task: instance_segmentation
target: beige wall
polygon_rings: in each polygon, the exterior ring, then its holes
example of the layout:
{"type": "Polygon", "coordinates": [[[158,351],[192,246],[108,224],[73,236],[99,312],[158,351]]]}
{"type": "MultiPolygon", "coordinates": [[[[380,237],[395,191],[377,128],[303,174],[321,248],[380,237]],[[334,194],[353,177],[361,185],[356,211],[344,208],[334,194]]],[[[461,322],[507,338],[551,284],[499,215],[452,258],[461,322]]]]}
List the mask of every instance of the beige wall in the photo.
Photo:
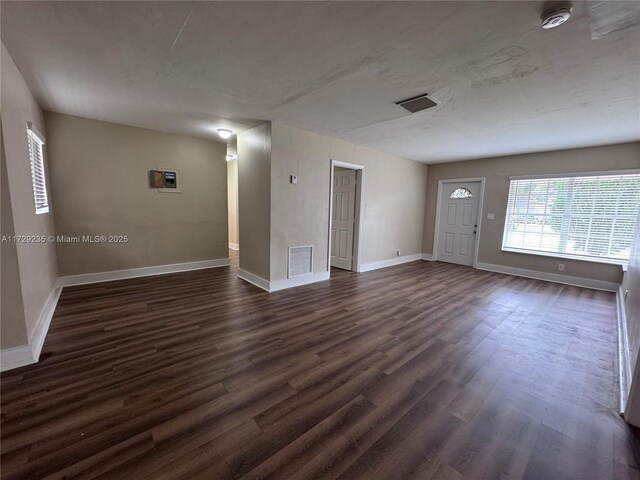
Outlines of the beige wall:
{"type": "MultiPolygon", "coordinates": [[[[569,173],[640,168],[640,142],[616,145],[495,158],[433,165],[429,165],[429,173],[423,242],[423,253],[432,253],[436,212],[438,180],[472,177],[486,177],[485,192],[478,261],[490,264],[527,269],[557,274],[558,259],[548,257],[508,252],[503,252],[501,248],[509,186],[509,176],[544,174],[569,173]],[[495,213],[495,220],[486,220],[486,213],[495,213]]],[[[621,282],[622,272],[619,266],[563,259],[562,263],[566,264],[563,274],[617,283],[621,282]]]]}
{"type": "MultiPolygon", "coordinates": [[[[22,299],[16,244],[12,242],[3,242],[1,246],[0,268],[1,272],[0,285],[1,292],[0,297],[0,348],[5,349],[28,344],[22,299]]],[[[4,151],[4,143],[0,127],[0,162],[1,166],[0,177],[0,206],[1,210],[0,227],[0,234],[3,238],[8,237],[13,237],[15,234],[8,181],[6,173],[6,163],[4,151]]]]}
{"type": "Polygon", "coordinates": [[[46,112],[46,124],[50,139],[48,143],[57,234],[66,236],[127,235],[128,243],[57,243],[60,275],[82,274],[224,258],[228,258],[226,145],[210,140],[161,132],[46,112]],[[163,167],[180,169],[182,193],[162,193],[149,186],[149,170],[163,167]]]}
{"type": "Polygon", "coordinates": [[[364,185],[362,239],[359,263],[363,264],[396,257],[396,250],[400,250],[402,256],[421,253],[427,170],[426,165],[356,145],[322,136],[292,127],[274,123],[271,180],[271,280],[287,279],[288,246],[314,245],[313,272],[318,273],[327,271],[328,252],[330,165],[331,159],[365,166],[364,185]],[[297,175],[298,182],[295,186],[288,180],[291,174],[297,175]]]}
{"type": "Polygon", "coordinates": [[[270,182],[271,160],[271,123],[264,124],[240,133],[237,138],[238,150],[238,199],[239,241],[241,248],[239,263],[240,269],[266,280],[270,278],[270,241],[271,217],[270,206],[271,186],[270,182]]]}
{"type": "Polygon", "coordinates": [[[229,243],[238,244],[238,165],[238,161],[235,159],[227,162],[227,174],[228,196],[228,221],[229,243]]]}
{"type": "MultiPolygon", "coordinates": [[[[26,123],[31,122],[43,135],[47,136],[42,111],[3,44],[1,48],[1,65],[2,77],[0,94],[2,103],[1,115],[5,155],[7,181],[9,186],[13,226],[17,235],[48,237],[55,234],[53,212],[36,215],[33,194],[27,139],[26,123]]],[[[43,308],[53,289],[58,276],[55,243],[45,243],[18,243],[15,248],[20,278],[22,304],[24,312],[22,320],[25,326],[27,337],[31,338],[43,308]]],[[[47,157],[49,149],[48,143],[45,147],[45,173],[49,176],[49,163],[47,157]]],[[[20,311],[19,299],[15,298],[16,304],[10,307],[15,313],[20,311]]],[[[2,328],[20,332],[21,327],[6,327],[4,317],[2,328]]],[[[49,203],[53,203],[51,191],[48,191],[49,203]]],[[[6,345],[3,337],[2,345],[6,345]]]]}

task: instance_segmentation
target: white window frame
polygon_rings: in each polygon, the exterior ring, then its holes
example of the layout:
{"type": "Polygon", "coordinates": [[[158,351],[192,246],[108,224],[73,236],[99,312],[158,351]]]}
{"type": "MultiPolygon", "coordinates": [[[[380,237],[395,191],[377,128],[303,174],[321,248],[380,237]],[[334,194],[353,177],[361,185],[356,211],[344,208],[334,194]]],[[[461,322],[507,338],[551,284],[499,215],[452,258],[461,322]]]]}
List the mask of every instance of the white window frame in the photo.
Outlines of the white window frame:
{"type": "Polygon", "coordinates": [[[31,173],[35,210],[35,214],[44,214],[49,212],[49,204],[46,180],[45,163],[45,151],[44,146],[46,142],[43,135],[33,126],[31,122],[27,122],[27,142],[31,173]],[[33,150],[35,144],[40,152],[39,159],[33,150]],[[40,199],[44,196],[44,202],[40,199]]]}
{"type": "MultiPolygon", "coordinates": [[[[502,238],[502,251],[564,259],[568,259],[605,264],[620,265],[624,268],[628,265],[628,260],[570,254],[550,252],[510,247],[505,246],[507,221],[509,206],[509,199],[508,197],[505,209],[505,221],[502,238]]],[[[551,179],[558,178],[570,178],[596,176],[625,175],[636,175],[640,174],[640,169],[627,169],[623,170],[594,171],[590,172],[573,172],[554,174],[548,174],[517,176],[509,176],[509,192],[510,190],[512,181],[519,180],[551,179]]]]}

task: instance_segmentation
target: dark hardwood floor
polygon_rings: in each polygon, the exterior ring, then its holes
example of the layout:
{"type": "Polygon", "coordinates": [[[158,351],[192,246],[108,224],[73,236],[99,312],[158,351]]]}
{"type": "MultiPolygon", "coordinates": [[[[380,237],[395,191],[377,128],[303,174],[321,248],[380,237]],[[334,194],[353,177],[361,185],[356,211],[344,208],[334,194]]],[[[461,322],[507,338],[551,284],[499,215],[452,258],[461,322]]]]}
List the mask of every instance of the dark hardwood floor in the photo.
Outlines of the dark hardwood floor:
{"type": "Polygon", "coordinates": [[[264,478],[329,479],[482,479],[591,480],[639,479],[637,434],[617,416],[615,301],[613,294],[475,270],[466,267],[421,261],[362,274],[334,270],[330,281],[270,294],[238,279],[232,267],[64,288],[39,364],[2,374],[1,478],[200,479],[264,478]]]}

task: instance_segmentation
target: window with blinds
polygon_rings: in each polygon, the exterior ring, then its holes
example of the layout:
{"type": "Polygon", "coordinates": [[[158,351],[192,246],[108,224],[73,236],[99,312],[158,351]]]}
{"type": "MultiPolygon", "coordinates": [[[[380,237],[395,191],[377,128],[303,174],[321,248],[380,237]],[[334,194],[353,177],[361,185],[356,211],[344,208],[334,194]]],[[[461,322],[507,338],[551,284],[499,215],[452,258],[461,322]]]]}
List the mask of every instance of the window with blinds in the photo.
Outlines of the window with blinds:
{"type": "Polygon", "coordinates": [[[47,197],[46,180],[44,168],[44,138],[28,122],[27,127],[28,146],[32,177],[32,182],[34,197],[36,214],[41,214],[49,212],[49,207],[47,197]]]}
{"type": "Polygon", "coordinates": [[[576,177],[517,179],[511,179],[503,240],[503,250],[556,256],[614,263],[623,263],[628,261],[635,233],[637,216],[640,204],[640,174],[620,174],[576,177]]]}

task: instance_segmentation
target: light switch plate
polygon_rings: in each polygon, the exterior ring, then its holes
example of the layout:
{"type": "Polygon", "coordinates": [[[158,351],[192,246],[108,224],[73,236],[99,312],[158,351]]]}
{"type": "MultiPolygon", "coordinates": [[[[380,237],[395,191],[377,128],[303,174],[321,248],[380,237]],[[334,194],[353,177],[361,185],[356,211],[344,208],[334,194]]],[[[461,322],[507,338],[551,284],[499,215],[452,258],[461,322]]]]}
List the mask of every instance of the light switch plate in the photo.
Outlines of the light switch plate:
{"type": "Polygon", "coordinates": [[[487,219],[492,220],[496,219],[495,218],[495,214],[493,213],[488,213],[487,215],[487,219]]]}
{"type": "Polygon", "coordinates": [[[297,184],[298,182],[297,176],[295,175],[290,175],[290,183],[293,184],[297,184]]]}

